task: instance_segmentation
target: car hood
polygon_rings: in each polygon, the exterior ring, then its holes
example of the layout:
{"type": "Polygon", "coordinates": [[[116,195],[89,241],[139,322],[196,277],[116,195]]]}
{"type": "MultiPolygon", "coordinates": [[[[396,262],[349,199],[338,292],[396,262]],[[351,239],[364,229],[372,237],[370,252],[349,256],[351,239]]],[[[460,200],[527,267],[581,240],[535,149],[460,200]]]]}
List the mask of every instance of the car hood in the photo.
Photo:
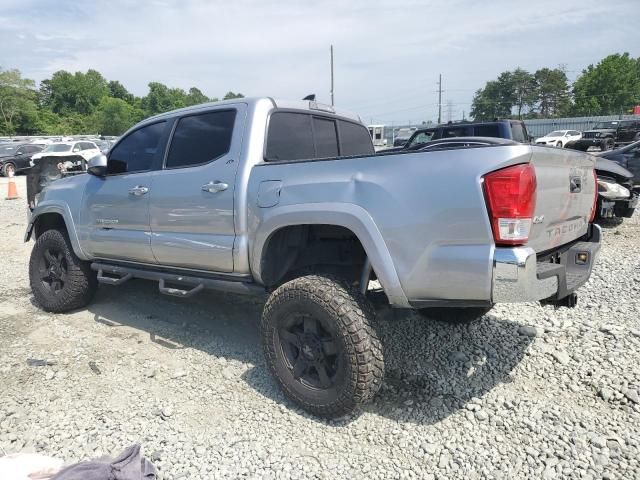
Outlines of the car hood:
{"type": "Polygon", "coordinates": [[[591,130],[587,130],[582,133],[596,133],[598,132],[603,133],[615,133],[616,131],[616,129],[593,129],[591,130]]]}
{"type": "Polygon", "coordinates": [[[32,159],[37,159],[49,156],[50,157],[57,157],[72,156],[76,156],[80,155],[76,152],[77,153],[73,153],[70,151],[66,151],[68,152],[41,152],[37,153],[32,156],[32,159]]]}
{"type": "Polygon", "coordinates": [[[597,157],[596,164],[595,168],[597,172],[609,173],[627,178],[633,178],[633,174],[628,170],[617,163],[613,161],[601,157],[597,157]]]}

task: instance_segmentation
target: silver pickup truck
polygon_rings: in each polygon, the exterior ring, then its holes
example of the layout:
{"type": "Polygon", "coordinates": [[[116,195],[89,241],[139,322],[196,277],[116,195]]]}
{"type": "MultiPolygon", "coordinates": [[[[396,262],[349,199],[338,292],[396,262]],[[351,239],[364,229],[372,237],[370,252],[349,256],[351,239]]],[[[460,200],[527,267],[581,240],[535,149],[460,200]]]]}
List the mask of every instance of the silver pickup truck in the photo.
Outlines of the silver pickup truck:
{"type": "Polygon", "coordinates": [[[383,349],[372,324],[371,296],[382,298],[394,307],[420,309],[429,317],[460,321],[480,317],[496,303],[541,301],[570,307],[576,303],[575,290],[588,279],[600,244],[600,228],[591,224],[595,198],[594,157],[578,152],[510,143],[409,153],[375,154],[369,133],[357,117],[311,101],[280,101],[260,97],[201,105],[152,117],[129,129],[108,154],[90,159],[87,173],[53,182],[39,194],[24,239],[36,238],[29,266],[30,282],[36,301],[47,311],[62,312],[88,305],[99,283],[117,286],[134,277],[158,281],[160,293],[186,298],[206,288],[238,293],[268,295],[260,327],[267,365],[288,396],[312,413],[330,418],[344,415],[374,396],[383,379],[383,349]]]}

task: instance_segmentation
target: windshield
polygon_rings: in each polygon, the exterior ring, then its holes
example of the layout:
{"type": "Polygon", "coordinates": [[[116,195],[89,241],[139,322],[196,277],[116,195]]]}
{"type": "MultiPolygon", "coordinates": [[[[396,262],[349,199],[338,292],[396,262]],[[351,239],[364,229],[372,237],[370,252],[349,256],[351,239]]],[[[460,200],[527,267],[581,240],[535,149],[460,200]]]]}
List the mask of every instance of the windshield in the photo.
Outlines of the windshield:
{"type": "Polygon", "coordinates": [[[415,146],[416,145],[430,142],[433,137],[435,133],[435,129],[430,131],[426,131],[418,133],[413,139],[408,146],[409,147],[415,146]]]}
{"type": "Polygon", "coordinates": [[[619,122],[615,121],[611,121],[607,122],[601,122],[597,123],[594,129],[616,129],[618,125],[619,122]]]}
{"type": "Polygon", "coordinates": [[[559,137],[564,135],[565,133],[565,131],[554,131],[546,135],[549,137],[559,137]]]}
{"type": "Polygon", "coordinates": [[[43,154],[45,152],[66,152],[71,150],[71,145],[65,144],[50,144],[43,150],[43,154]]]}
{"type": "Polygon", "coordinates": [[[0,155],[10,155],[14,154],[17,149],[17,147],[13,145],[7,145],[1,146],[0,144],[0,155]]]}

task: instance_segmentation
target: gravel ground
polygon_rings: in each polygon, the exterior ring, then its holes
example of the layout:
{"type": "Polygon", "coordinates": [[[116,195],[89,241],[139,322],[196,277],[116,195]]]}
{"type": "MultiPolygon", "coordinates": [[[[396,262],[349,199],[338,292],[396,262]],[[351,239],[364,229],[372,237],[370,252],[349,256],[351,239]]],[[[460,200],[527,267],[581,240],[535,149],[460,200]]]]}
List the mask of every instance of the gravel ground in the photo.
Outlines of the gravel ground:
{"type": "MultiPolygon", "coordinates": [[[[6,452],[40,452],[72,462],[105,454],[115,454],[132,442],[139,442],[165,478],[533,478],[640,479],[640,216],[606,229],[603,248],[591,280],[580,291],[579,307],[569,310],[529,304],[498,306],[479,323],[455,327],[423,319],[416,314],[385,309],[377,320],[386,348],[387,378],[379,396],[361,414],[330,423],[310,417],[286,400],[268,374],[259,348],[256,324],[261,312],[260,301],[225,294],[207,293],[186,302],[159,295],[154,284],[135,280],[122,287],[101,287],[93,304],[87,309],[64,315],[47,314],[35,308],[26,275],[31,244],[22,244],[25,222],[24,177],[18,177],[20,201],[0,201],[0,243],[3,248],[0,281],[0,447],[6,452]],[[29,364],[28,359],[46,360],[50,365],[29,364]]],[[[6,179],[0,179],[0,192],[4,198],[6,179]]]]}

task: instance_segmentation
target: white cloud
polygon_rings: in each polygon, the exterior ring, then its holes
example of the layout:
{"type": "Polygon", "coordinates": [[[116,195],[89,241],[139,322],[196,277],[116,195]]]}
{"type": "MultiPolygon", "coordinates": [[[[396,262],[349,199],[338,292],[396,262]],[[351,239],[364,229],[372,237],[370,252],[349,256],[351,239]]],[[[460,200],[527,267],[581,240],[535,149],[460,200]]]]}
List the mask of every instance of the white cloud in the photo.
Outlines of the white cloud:
{"type": "Polygon", "coordinates": [[[0,16],[0,41],[3,45],[3,66],[17,68],[39,81],[59,69],[76,70],[96,69],[111,79],[118,79],[137,95],[144,94],[149,80],[185,88],[196,86],[211,96],[220,96],[230,89],[247,94],[297,98],[315,91],[326,102],[329,88],[329,44],[336,47],[336,99],[339,105],[359,111],[365,119],[404,121],[433,118],[437,109],[435,92],[438,73],[444,73],[445,99],[455,103],[455,117],[467,109],[474,91],[502,71],[520,66],[528,69],[565,64],[575,72],[611,53],[627,50],[633,55],[640,55],[640,34],[632,21],[640,11],[637,0],[620,1],[615,8],[600,0],[491,1],[456,0],[445,2],[408,0],[386,1],[333,1],[318,2],[239,0],[232,2],[197,0],[113,1],[81,2],[63,0],[53,9],[43,0],[3,0],[0,16]]]}

